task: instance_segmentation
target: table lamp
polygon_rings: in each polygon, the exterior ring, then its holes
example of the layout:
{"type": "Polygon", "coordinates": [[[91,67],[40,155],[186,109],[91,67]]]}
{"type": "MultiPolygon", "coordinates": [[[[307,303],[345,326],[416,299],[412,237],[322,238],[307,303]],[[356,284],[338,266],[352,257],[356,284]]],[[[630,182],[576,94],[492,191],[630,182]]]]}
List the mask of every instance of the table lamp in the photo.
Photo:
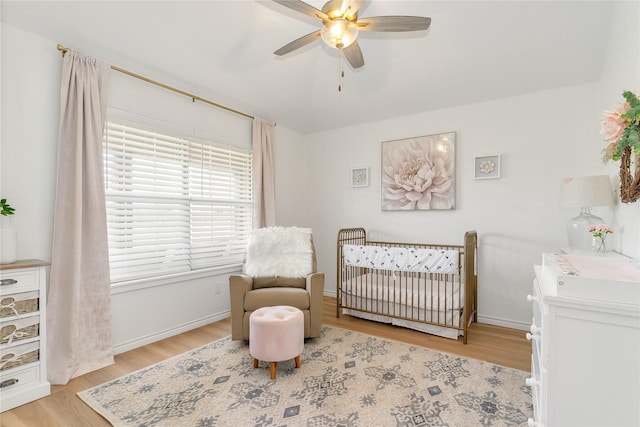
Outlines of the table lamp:
{"type": "Polygon", "coordinates": [[[567,223],[567,230],[570,250],[573,252],[584,252],[591,251],[591,243],[592,237],[588,230],[589,225],[604,223],[603,219],[591,213],[591,207],[606,206],[616,204],[608,175],[599,175],[597,176],[591,176],[568,178],[564,179],[561,191],[561,207],[579,207],[581,210],[578,216],[570,219],[567,223]]]}

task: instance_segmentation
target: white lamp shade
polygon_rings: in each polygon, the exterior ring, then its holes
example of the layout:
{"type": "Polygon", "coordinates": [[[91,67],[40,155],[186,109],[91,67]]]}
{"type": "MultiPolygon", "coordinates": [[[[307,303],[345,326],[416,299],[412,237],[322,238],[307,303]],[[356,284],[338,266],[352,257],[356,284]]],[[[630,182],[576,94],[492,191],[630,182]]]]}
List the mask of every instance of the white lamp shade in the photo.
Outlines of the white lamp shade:
{"type": "Polygon", "coordinates": [[[563,181],[563,185],[561,191],[561,207],[591,207],[615,205],[615,200],[608,175],[599,175],[597,176],[591,176],[567,178],[563,181]]]}

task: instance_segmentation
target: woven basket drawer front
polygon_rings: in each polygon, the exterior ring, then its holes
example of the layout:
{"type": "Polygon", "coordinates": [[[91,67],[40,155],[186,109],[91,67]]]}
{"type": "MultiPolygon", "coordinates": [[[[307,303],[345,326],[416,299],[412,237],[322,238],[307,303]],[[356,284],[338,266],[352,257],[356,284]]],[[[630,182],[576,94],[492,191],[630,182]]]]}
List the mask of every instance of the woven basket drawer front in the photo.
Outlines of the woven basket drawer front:
{"type": "Polygon", "coordinates": [[[35,362],[39,361],[39,342],[30,342],[23,344],[14,346],[3,349],[0,349],[0,371],[3,371],[35,362]]]}
{"type": "Polygon", "coordinates": [[[12,390],[32,384],[38,381],[40,377],[40,369],[39,365],[32,365],[31,367],[24,369],[18,369],[4,372],[0,372],[0,399],[3,399],[3,393],[10,393],[12,390]]]}
{"type": "Polygon", "coordinates": [[[32,270],[12,271],[2,271],[0,274],[0,295],[4,295],[34,290],[38,290],[39,286],[39,278],[37,270],[32,270]]]}
{"type": "Polygon", "coordinates": [[[0,344],[11,344],[23,340],[36,337],[39,335],[39,316],[30,316],[30,317],[3,322],[0,322],[0,344]]]}
{"type": "Polygon", "coordinates": [[[19,316],[24,314],[37,312],[39,309],[39,296],[38,292],[26,292],[17,294],[2,296],[0,298],[0,318],[15,316],[19,316]]]}

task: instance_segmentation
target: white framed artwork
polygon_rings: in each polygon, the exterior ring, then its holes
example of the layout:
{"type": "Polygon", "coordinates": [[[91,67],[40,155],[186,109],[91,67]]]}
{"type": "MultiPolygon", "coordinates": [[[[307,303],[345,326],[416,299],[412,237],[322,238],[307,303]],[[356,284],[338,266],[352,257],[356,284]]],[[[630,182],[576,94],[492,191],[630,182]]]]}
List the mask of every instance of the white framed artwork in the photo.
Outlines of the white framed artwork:
{"type": "Polygon", "coordinates": [[[474,179],[485,179],[500,178],[500,154],[494,154],[492,155],[475,156],[474,161],[474,179]]]}
{"type": "Polygon", "coordinates": [[[351,183],[352,187],[365,187],[369,185],[368,178],[368,169],[366,166],[361,168],[356,168],[352,169],[351,174],[351,183]]]}

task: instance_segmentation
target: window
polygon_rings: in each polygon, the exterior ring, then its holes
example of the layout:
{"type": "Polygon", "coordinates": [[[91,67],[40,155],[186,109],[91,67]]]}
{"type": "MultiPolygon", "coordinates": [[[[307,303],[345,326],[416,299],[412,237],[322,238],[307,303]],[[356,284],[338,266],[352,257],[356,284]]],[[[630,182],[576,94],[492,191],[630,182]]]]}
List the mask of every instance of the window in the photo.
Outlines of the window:
{"type": "Polygon", "coordinates": [[[251,150],[193,137],[171,135],[167,132],[154,130],[149,126],[127,123],[109,119],[106,125],[103,143],[111,283],[184,272],[203,268],[236,266],[242,263],[252,219],[251,208],[251,150]]]}

